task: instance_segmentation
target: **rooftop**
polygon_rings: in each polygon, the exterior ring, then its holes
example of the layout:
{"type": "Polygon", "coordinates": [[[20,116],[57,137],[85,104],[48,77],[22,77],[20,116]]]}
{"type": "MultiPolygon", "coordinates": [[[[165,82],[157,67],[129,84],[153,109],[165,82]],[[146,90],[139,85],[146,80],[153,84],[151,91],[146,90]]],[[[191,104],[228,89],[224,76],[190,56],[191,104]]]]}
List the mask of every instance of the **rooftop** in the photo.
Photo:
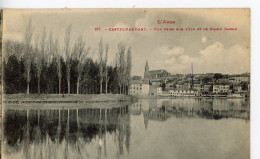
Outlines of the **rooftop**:
{"type": "Polygon", "coordinates": [[[131,80],[131,82],[129,83],[134,84],[149,84],[149,81],[145,80],[131,80]]]}
{"type": "Polygon", "coordinates": [[[191,89],[179,88],[175,88],[170,90],[176,90],[189,91],[198,91],[195,89],[191,89]]]}
{"type": "Polygon", "coordinates": [[[163,73],[161,72],[166,71],[167,73],[167,71],[163,69],[158,69],[160,70],[152,70],[148,72],[151,73],[163,73]]]}

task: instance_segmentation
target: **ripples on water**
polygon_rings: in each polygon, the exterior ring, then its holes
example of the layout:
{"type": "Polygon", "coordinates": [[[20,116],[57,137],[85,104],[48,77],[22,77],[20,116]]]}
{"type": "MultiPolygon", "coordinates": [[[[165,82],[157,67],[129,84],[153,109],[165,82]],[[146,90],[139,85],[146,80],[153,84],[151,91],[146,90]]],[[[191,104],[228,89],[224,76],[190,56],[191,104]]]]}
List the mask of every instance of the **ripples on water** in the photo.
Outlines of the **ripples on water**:
{"type": "Polygon", "coordinates": [[[4,115],[4,158],[24,158],[28,159],[67,158],[131,158],[135,159],[140,158],[176,158],[180,159],[201,158],[229,158],[240,159],[249,158],[249,138],[250,108],[249,101],[242,99],[200,99],[179,98],[177,99],[141,99],[131,104],[115,103],[115,107],[107,107],[102,102],[102,107],[84,108],[59,108],[60,106],[54,104],[52,109],[26,109],[26,106],[19,106],[19,110],[7,105],[5,106],[4,115]]]}

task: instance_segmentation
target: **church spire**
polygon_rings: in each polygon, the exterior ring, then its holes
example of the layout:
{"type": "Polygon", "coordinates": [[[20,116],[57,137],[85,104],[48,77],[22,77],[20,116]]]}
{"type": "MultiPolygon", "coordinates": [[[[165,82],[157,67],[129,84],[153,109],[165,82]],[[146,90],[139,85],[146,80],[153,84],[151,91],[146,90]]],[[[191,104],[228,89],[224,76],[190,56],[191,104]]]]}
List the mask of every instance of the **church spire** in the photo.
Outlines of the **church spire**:
{"type": "Polygon", "coordinates": [[[144,78],[148,78],[149,67],[148,62],[146,59],[145,71],[144,74],[144,78]]]}
{"type": "Polygon", "coordinates": [[[145,72],[148,72],[149,71],[149,67],[148,62],[146,59],[145,72]]]}

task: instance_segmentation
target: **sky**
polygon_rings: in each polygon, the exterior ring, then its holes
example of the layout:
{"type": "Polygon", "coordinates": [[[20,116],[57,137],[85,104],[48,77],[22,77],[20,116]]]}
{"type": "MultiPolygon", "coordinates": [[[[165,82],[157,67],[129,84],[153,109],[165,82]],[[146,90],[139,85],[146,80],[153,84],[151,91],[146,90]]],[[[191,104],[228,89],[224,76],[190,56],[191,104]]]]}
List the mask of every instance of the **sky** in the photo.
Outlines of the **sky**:
{"type": "Polygon", "coordinates": [[[115,56],[118,50],[118,44],[121,42],[125,44],[127,49],[131,46],[132,54],[132,75],[138,75],[143,76],[146,59],[149,64],[150,70],[165,69],[172,74],[181,73],[186,74],[191,72],[191,64],[193,64],[193,73],[215,73],[234,74],[250,72],[250,9],[83,9],[34,10],[14,10],[4,10],[3,35],[3,40],[13,40],[22,41],[26,26],[30,18],[33,26],[33,42],[40,37],[44,26],[47,30],[47,37],[52,30],[53,37],[58,39],[62,48],[66,28],[70,25],[72,26],[71,35],[71,44],[72,46],[79,36],[82,36],[87,45],[92,49],[88,56],[97,60],[98,52],[98,43],[101,39],[109,45],[108,60],[108,64],[115,65],[115,56]],[[109,28],[146,28],[147,31],[132,32],[114,31],[115,32],[105,31],[109,28]],[[154,28],[183,28],[185,31],[155,31],[154,28]],[[229,31],[225,30],[219,31],[203,30],[203,28],[211,28],[237,28],[237,30],[229,31]],[[175,21],[175,24],[158,24],[157,20],[175,21]],[[202,28],[202,31],[186,31],[185,28],[202,28]],[[102,31],[95,31],[95,27],[100,27],[102,31]]]}

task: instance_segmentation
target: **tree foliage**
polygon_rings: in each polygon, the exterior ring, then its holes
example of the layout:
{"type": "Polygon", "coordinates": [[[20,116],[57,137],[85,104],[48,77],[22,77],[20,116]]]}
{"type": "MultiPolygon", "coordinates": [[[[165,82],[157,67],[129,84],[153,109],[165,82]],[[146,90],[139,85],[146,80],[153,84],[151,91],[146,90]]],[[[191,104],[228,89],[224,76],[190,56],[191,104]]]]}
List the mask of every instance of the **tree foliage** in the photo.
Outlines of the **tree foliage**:
{"type": "Polygon", "coordinates": [[[70,38],[71,30],[71,26],[69,26],[65,32],[63,43],[63,45],[59,42],[58,38],[53,37],[52,31],[47,31],[44,27],[39,37],[33,37],[32,23],[29,22],[25,32],[24,40],[22,42],[18,41],[5,41],[4,46],[4,57],[3,61],[4,71],[4,92],[9,94],[20,93],[39,93],[58,94],[62,93],[83,94],[96,94],[104,92],[109,93],[123,93],[127,94],[127,91],[131,77],[131,48],[129,47],[126,54],[126,45],[122,44],[123,43],[118,44],[118,58],[115,59],[115,66],[108,66],[108,54],[109,46],[107,43],[103,44],[102,39],[99,43],[99,60],[96,61],[89,57],[90,47],[87,46],[82,36],[78,37],[71,49],[71,43],[73,43],[70,38]],[[105,87],[105,91],[101,89],[105,87]]]}

